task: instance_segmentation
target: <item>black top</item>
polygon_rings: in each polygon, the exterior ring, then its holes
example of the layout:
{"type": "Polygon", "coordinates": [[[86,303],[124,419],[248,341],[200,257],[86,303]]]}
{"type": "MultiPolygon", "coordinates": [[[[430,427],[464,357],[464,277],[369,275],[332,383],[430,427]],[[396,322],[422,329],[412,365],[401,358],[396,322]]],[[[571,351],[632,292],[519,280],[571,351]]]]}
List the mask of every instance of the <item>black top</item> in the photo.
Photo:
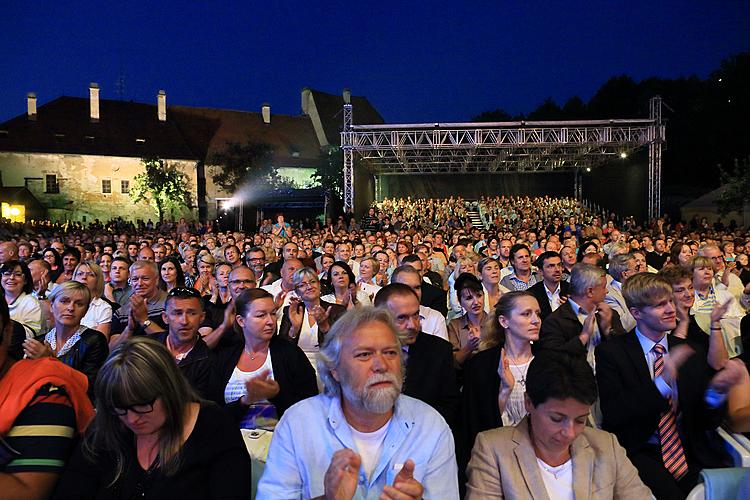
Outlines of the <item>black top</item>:
{"type": "MultiPolygon", "coordinates": [[[[214,385],[213,378],[214,374],[213,365],[213,354],[202,339],[198,338],[196,343],[186,357],[179,361],[177,364],[181,372],[201,398],[210,400],[215,395],[212,393],[214,385]]],[[[153,338],[166,346],[168,332],[161,332],[153,335],[153,338]]]]}
{"type": "Polygon", "coordinates": [[[70,367],[83,373],[88,378],[88,393],[91,398],[93,395],[94,384],[99,370],[104,363],[109,353],[108,343],[106,337],[100,332],[93,329],[87,328],[81,333],[79,341],[74,344],[69,351],[57,358],[59,360],[70,367]]]}
{"type": "Polygon", "coordinates": [[[59,483],[53,499],[84,499],[119,500],[141,498],[150,499],[245,499],[250,498],[251,486],[250,459],[240,432],[228,416],[214,404],[204,403],[201,407],[195,426],[182,449],[180,467],[174,475],[167,477],[156,467],[145,472],[138,463],[134,440],[129,443],[125,455],[125,471],[114,485],[110,485],[115,473],[115,457],[106,450],[98,450],[95,460],[85,454],[79,445],[59,483]]]}
{"type": "MultiPolygon", "coordinates": [[[[317,381],[314,369],[301,348],[275,334],[270,341],[269,348],[274,379],[280,386],[279,395],[268,400],[275,406],[279,419],[289,407],[302,400],[318,394],[317,381]]],[[[244,348],[244,339],[240,338],[235,341],[219,345],[214,351],[215,356],[214,365],[215,370],[213,395],[211,399],[224,403],[224,390],[240,358],[244,348]]],[[[246,408],[238,400],[227,404],[227,408],[236,420],[235,424],[240,421],[246,412],[246,408]]]]}

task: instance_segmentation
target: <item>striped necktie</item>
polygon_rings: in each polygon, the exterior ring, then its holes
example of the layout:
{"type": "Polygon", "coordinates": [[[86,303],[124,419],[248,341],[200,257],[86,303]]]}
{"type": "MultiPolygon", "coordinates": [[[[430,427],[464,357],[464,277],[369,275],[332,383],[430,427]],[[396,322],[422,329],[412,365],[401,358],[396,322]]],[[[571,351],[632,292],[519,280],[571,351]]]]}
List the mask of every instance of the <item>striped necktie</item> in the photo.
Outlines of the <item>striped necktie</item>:
{"type": "MultiPolygon", "coordinates": [[[[671,398],[668,398],[669,410],[662,414],[658,428],[662,452],[662,456],[665,467],[677,480],[681,479],[688,471],[688,466],[676,424],[676,417],[671,398]]],[[[654,378],[660,377],[664,369],[664,361],[663,356],[665,352],[665,348],[661,344],[657,344],[652,348],[655,355],[654,366],[654,378]]]]}

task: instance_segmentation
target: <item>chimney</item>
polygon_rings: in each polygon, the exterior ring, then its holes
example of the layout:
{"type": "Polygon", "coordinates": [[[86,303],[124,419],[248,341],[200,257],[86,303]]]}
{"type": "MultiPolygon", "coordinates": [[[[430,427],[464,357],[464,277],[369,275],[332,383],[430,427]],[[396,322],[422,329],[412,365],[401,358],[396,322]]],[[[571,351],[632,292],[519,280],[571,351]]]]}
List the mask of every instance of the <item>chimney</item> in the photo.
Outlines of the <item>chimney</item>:
{"type": "Polygon", "coordinates": [[[265,102],[262,106],[262,114],[263,122],[266,124],[270,124],[271,120],[271,109],[269,104],[265,102]]]}
{"type": "Polygon", "coordinates": [[[37,116],[37,95],[33,92],[28,92],[27,95],[27,114],[29,120],[36,120],[37,116]]]}
{"type": "Polygon", "coordinates": [[[162,122],[166,121],[166,92],[163,90],[159,90],[157,97],[158,111],[158,120],[162,122]]]}
{"type": "Polygon", "coordinates": [[[90,120],[95,123],[99,121],[100,116],[99,99],[99,87],[97,83],[93,82],[89,85],[90,97],[90,120]]]}
{"type": "Polygon", "coordinates": [[[343,99],[345,104],[351,104],[351,92],[349,88],[344,88],[343,91],[343,99]]]}

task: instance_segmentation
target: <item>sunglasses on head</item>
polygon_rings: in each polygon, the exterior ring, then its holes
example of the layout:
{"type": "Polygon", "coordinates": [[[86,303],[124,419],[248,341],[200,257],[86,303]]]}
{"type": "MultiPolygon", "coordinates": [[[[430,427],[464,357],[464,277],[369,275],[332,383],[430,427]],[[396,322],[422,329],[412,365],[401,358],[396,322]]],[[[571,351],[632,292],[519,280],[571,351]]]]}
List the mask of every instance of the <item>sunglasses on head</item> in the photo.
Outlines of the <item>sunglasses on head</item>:
{"type": "Polygon", "coordinates": [[[170,290],[167,294],[168,297],[176,297],[181,298],[185,297],[201,298],[201,294],[196,289],[184,287],[175,287],[170,290]]]}

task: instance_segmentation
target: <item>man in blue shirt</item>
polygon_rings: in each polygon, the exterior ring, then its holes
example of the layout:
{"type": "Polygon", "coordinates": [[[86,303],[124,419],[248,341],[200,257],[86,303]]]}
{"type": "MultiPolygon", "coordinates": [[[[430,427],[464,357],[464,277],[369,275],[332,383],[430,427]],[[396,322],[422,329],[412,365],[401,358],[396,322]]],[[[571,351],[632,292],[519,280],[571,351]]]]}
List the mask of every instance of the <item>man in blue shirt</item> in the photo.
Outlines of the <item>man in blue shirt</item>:
{"type": "Polygon", "coordinates": [[[319,354],[318,369],[325,386],[325,393],[305,400],[287,410],[275,430],[265,470],[258,487],[257,499],[298,498],[377,499],[382,493],[388,498],[434,498],[457,499],[459,495],[454,445],[450,429],[440,414],[425,403],[401,394],[403,376],[402,351],[391,316],[382,309],[356,308],[339,319],[328,334],[319,354]]]}

